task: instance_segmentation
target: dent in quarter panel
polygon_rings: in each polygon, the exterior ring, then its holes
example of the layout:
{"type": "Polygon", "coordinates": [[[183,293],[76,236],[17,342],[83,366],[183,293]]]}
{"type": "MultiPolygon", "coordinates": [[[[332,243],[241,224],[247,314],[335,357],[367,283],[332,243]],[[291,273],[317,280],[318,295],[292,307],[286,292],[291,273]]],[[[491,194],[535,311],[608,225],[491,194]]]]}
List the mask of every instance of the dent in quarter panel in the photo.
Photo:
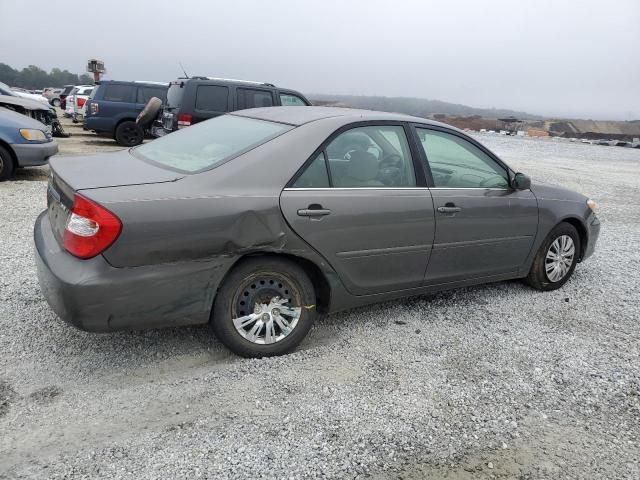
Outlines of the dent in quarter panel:
{"type": "Polygon", "coordinates": [[[284,224],[275,198],[261,197],[221,196],[217,197],[179,198],[149,201],[134,201],[106,205],[124,222],[121,236],[103,255],[113,265],[118,267],[135,266],[199,259],[222,255],[236,255],[256,250],[281,250],[285,244],[284,224]]]}

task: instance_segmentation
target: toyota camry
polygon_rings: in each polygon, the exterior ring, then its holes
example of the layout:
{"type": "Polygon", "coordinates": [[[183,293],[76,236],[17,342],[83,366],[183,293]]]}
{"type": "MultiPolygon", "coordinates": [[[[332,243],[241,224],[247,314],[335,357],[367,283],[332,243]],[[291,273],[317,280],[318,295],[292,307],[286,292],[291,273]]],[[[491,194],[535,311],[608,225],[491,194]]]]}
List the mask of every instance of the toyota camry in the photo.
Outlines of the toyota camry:
{"type": "Polygon", "coordinates": [[[536,182],[514,170],[476,140],[451,126],[405,115],[348,109],[313,107],[275,107],[232,112],[129,150],[86,157],[54,158],[50,163],[47,210],[38,217],[34,231],[39,281],[45,297],[58,316],[81,329],[98,332],[210,323],[217,338],[232,351],[251,358],[288,353],[302,341],[318,315],[378,302],[452,288],[519,278],[538,290],[556,290],[569,280],[577,264],[593,254],[600,227],[593,201],[568,189],[536,182]]]}

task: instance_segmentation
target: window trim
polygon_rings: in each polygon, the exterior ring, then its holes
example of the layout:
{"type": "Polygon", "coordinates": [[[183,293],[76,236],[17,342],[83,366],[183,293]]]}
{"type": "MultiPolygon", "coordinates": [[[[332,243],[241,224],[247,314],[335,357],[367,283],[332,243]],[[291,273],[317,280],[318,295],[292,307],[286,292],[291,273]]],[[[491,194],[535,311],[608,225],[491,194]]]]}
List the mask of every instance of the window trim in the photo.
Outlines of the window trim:
{"type": "Polygon", "coordinates": [[[421,158],[421,168],[423,168],[428,179],[428,184],[430,189],[446,190],[467,190],[471,189],[482,190],[490,190],[509,191],[514,190],[512,182],[515,172],[489,149],[473,138],[458,131],[439,125],[433,125],[411,122],[411,129],[413,133],[415,145],[421,158]],[[484,153],[506,171],[509,186],[506,188],[484,187],[436,187],[433,178],[430,164],[427,157],[426,151],[421,147],[417,129],[423,129],[441,132],[452,135],[467,141],[484,153]]]}
{"type": "MultiPolygon", "coordinates": [[[[423,169],[420,163],[419,151],[421,147],[415,143],[413,136],[414,135],[408,122],[392,120],[367,120],[365,121],[357,121],[341,126],[329,135],[293,175],[290,180],[286,183],[284,189],[290,190],[295,188],[294,185],[297,180],[318,155],[323,154],[326,166],[329,176],[330,185],[329,189],[333,190],[340,189],[346,190],[361,189],[379,189],[390,190],[423,188],[428,187],[423,169]],[[327,159],[326,149],[333,140],[343,133],[350,130],[370,126],[397,126],[403,128],[409,148],[416,181],[416,185],[411,187],[397,187],[393,186],[385,187],[333,187],[333,181],[327,159]]],[[[319,190],[311,187],[304,190],[319,190]]]]}

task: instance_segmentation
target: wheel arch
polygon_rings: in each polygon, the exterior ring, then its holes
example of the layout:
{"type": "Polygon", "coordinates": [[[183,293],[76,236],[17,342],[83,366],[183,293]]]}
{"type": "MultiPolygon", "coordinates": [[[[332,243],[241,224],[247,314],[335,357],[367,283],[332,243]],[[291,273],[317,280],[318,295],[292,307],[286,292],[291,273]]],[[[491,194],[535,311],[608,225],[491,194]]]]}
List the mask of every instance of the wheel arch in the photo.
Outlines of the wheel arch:
{"type": "Polygon", "coordinates": [[[126,116],[128,117],[125,117],[118,119],[114,126],[114,135],[115,133],[115,132],[120,125],[121,124],[126,121],[131,121],[135,123],[136,120],[137,119],[126,116]]]}
{"type": "Polygon", "coordinates": [[[316,310],[322,314],[328,312],[330,304],[331,294],[331,289],[330,284],[326,276],[317,264],[309,259],[285,252],[259,252],[255,253],[248,253],[238,258],[229,268],[220,281],[218,291],[227,279],[231,272],[241,264],[249,259],[264,258],[271,258],[280,259],[292,262],[304,270],[314,287],[316,298],[316,310]]]}
{"type": "Polygon", "coordinates": [[[7,150],[12,159],[13,165],[16,169],[19,166],[17,156],[10,144],[0,138],[0,146],[7,150]]]}
{"type": "Polygon", "coordinates": [[[582,260],[587,247],[588,239],[587,227],[582,220],[576,217],[565,217],[557,224],[567,223],[573,226],[577,230],[580,240],[580,249],[578,261],[582,260]]]}

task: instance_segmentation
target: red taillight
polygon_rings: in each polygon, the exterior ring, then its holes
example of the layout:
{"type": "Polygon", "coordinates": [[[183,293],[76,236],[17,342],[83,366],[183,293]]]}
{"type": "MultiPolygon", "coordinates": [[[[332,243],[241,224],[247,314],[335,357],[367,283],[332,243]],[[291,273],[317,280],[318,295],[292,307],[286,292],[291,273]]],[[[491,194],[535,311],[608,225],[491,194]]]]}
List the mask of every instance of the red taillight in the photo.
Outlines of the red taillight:
{"type": "Polygon", "coordinates": [[[85,259],[92,258],[105,250],[114,242],[121,232],[122,225],[119,219],[112,213],[100,205],[78,194],[75,194],[74,203],[71,209],[71,213],[67,221],[63,238],[63,246],[68,252],[77,257],[85,259]]]}
{"type": "Polygon", "coordinates": [[[178,128],[183,127],[190,126],[192,122],[192,115],[190,114],[186,114],[182,113],[184,114],[179,114],[177,118],[178,122],[178,128]]]}
{"type": "Polygon", "coordinates": [[[81,97],[76,97],[76,102],[78,107],[83,107],[86,101],[87,100],[81,97]]]}

